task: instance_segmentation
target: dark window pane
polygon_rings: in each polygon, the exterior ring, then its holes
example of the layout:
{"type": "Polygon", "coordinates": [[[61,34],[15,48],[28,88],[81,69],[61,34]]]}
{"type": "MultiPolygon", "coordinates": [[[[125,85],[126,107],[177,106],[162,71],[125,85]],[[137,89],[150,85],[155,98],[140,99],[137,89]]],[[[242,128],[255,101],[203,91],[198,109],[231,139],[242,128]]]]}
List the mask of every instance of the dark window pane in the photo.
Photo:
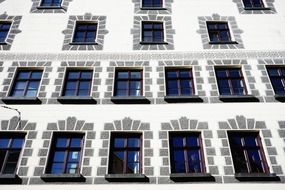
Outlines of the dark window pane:
{"type": "Polygon", "coordinates": [[[64,164],[62,163],[53,163],[51,169],[51,174],[63,174],[64,172],[64,164]]]}
{"type": "Polygon", "coordinates": [[[123,138],[115,138],[114,141],[114,147],[124,147],[125,145],[125,139],[123,138]]]}
{"type": "Polygon", "coordinates": [[[84,79],[92,79],[92,72],[90,71],[86,71],[81,73],[81,78],[84,79]]]}
{"type": "Polygon", "coordinates": [[[15,172],[17,163],[6,163],[6,165],[5,165],[3,170],[2,173],[3,174],[14,174],[15,172]]]}
{"type": "Polygon", "coordinates": [[[117,72],[117,78],[120,79],[127,79],[128,77],[128,72],[126,71],[127,72],[119,71],[121,72],[117,72]]]}
{"type": "Polygon", "coordinates": [[[173,95],[171,96],[175,95],[179,95],[179,93],[178,89],[167,89],[167,95],[171,95],[169,96],[173,95]]]}
{"type": "Polygon", "coordinates": [[[72,138],[70,143],[70,147],[81,147],[81,144],[82,138],[72,138]]]}
{"type": "Polygon", "coordinates": [[[141,89],[141,82],[139,81],[131,81],[130,84],[130,89],[132,90],[141,89]]]}
{"type": "Polygon", "coordinates": [[[68,139],[66,138],[57,138],[56,148],[57,147],[67,147],[68,143],[68,139]]]}
{"type": "Polygon", "coordinates": [[[173,138],[172,139],[173,147],[183,147],[183,137],[175,137],[173,138]]]}
{"type": "Polygon", "coordinates": [[[53,162],[64,162],[66,158],[65,157],[66,153],[65,155],[65,151],[59,151],[55,152],[53,160],[53,162]]]}
{"type": "Polygon", "coordinates": [[[70,174],[74,174],[77,173],[78,168],[78,164],[76,163],[71,163],[67,164],[67,169],[66,173],[70,174]]]}
{"type": "Polygon", "coordinates": [[[128,85],[128,81],[118,81],[117,84],[117,89],[128,89],[129,83],[128,85]]]}
{"type": "Polygon", "coordinates": [[[32,71],[31,78],[34,79],[41,79],[42,76],[42,72],[40,71],[34,71],[33,73],[32,71]]]}
{"type": "Polygon", "coordinates": [[[130,96],[141,96],[141,91],[139,90],[130,90],[129,94],[130,92],[130,96]]]}
{"type": "Polygon", "coordinates": [[[80,76],[80,72],[76,71],[69,71],[68,74],[68,79],[78,79],[80,76]]]}
{"type": "Polygon", "coordinates": [[[177,72],[175,71],[167,71],[166,73],[168,74],[166,76],[169,78],[176,78],[177,76],[177,72]]]}
{"type": "Polygon", "coordinates": [[[188,136],[190,137],[187,137],[187,146],[198,146],[198,141],[197,137],[193,136],[195,137],[188,136]]]}
{"type": "Polygon", "coordinates": [[[141,72],[139,71],[134,71],[130,72],[130,74],[132,79],[140,79],[141,77],[141,72]]]}
{"type": "Polygon", "coordinates": [[[127,168],[126,174],[127,173],[139,173],[139,167],[140,169],[139,164],[140,163],[128,163],[127,168]]]}
{"type": "Polygon", "coordinates": [[[117,151],[113,153],[112,162],[112,168],[111,173],[123,173],[124,167],[124,153],[125,152],[117,151]]]}
{"type": "Polygon", "coordinates": [[[174,158],[174,161],[177,162],[184,162],[185,160],[184,155],[184,151],[182,150],[178,150],[174,151],[174,156],[173,154],[174,158]]]}
{"type": "Polygon", "coordinates": [[[140,158],[139,151],[129,151],[128,154],[128,162],[132,163],[135,162],[139,162],[140,159],[138,158],[140,158]]]}
{"type": "Polygon", "coordinates": [[[81,90],[83,90],[86,89],[84,90],[88,89],[86,90],[90,89],[90,85],[91,85],[89,81],[84,81],[79,83],[79,89],[81,90]]]}
{"type": "Polygon", "coordinates": [[[30,72],[28,71],[21,71],[18,73],[18,77],[16,78],[21,79],[28,79],[30,75],[30,72]]]}
{"type": "Polygon", "coordinates": [[[0,148],[7,148],[9,143],[9,139],[7,138],[1,138],[0,141],[0,148]]]}
{"type": "Polygon", "coordinates": [[[76,163],[80,161],[80,152],[78,151],[73,151],[69,152],[68,162],[76,162],[76,163]]]}
{"type": "Polygon", "coordinates": [[[128,138],[128,147],[140,147],[140,138],[128,138]]]}
{"type": "Polygon", "coordinates": [[[11,147],[14,148],[22,148],[23,142],[24,142],[23,138],[16,138],[12,140],[12,142],[11,147]]]}

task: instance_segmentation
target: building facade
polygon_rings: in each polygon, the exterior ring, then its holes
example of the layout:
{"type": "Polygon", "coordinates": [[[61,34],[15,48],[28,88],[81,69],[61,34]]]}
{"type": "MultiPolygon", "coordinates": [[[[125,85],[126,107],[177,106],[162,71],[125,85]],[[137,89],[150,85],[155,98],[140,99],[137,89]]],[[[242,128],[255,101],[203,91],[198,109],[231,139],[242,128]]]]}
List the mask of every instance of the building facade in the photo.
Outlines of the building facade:
{"type": "Polygon", "coordinates": [[[285,36],[285,1],[279,0],[104,0],[0,0],[0,185],[0,189],[48,189],[53,188],[72,189],[146,189],[205,189],[250,189],[254,188],[283,190],[285,186],[285,36]]]}

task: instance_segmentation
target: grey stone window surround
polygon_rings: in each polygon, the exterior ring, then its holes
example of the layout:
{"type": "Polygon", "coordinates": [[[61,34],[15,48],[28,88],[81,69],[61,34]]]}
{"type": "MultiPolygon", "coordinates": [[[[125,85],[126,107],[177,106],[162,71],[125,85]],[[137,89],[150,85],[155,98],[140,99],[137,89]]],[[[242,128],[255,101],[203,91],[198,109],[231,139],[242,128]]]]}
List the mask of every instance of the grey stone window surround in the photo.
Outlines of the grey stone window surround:
{"type": "Polygon", "coordinates": [[[241,34],[243,31],[239,29],[236,20],[234,16],[221,16],[218,14],[214,14],[211,16],[202,16],[198,17],[199,28],[200,29],[196,31],[201,35],[202,44],[204,49],[243,49],[244,47],[243,42],[241,38],[241,34]],[[207,27],[207,21],[212,22],[227,22],[228,24],[231,36],[231,39],[233,43],[214,43],[210,42],[209,35],[207,27]]]}
{"type": "Polygon", "coordinates": [[[170,158],[169,141],[169,133],[174,132],[200,132],[203,143],[203,152],[204,154],[206,171],[211,174],[206,173],[200,176],[196,175],[191,177],[187,176],[188,179],[182,182],[189,183],[203,181],[203,182],[208,181],[214,181],[218,183],[222,183],[222,179],[219,173],[218,167],[215,163],[216,150],[213,146],[212,140],[213,138],[213,133],[211,129],[210,131],[207,122],[201,122],[195,119],[190,119],[186,117],[182,117],[176,120],[172,120],[169,122],[161,123],[161,129],[159,132],[159,138],[161,141],[162,146],[159,151],[159,155],[162,160],[162,165],[160,168],[160,174],[158,180],[158,184],[164,184],[175,183],[170,177],[171,173],[170,162],[171,162],[170,158]],[[205,180],[201,180],[202,177],[205,180]]]}
{"type": "Polygon", "coordinates": [[[117,69],[141,69],[143,72],[143,96],[141,97],[129,97],[129,99],[126,99],[125,103],[131,102],[133,98],[143,98],[140,100],[141,99],[137,100],[140,101],[150,103],[154,103],[153,94],[152,90],[151,92],[152,78],[151,79],[150,76],[152,69],[149,62],[147,61],[111,61],[107,70],[108,76],[105,83],[107,86],[107,90],[104,94],[104,98],[102,101],[103,104],[111,104],[115,103],[111,101],[112,98],[116,98],[116,96],[114,96],[115,73],[117,69]]]}
{"type": "Polygon", "coordinates": [[[105,35],[109,32],[106,28],[106,16],[97,16],[93,15],[90,13],[85,13],[84,15],[80,15],[76,16],[76,15],[69,16],[68,25],[67,23],[67,28],[62,32],[65,36],[64,35],[64,40],[62,50],[66,50],[70,51],[75,50],[85,50],[83,51],[92,50],[103,50],[104,40],[105,35]],[[75,31],[76,23],[79,22],[88,22],[97,23],[97,29],[96,42],[92,43],[74,43],[73,40],[73,36],[75,31]]]}
{"type": "Polygon", "coordinates": [[[7,78],[4,79],[3,84],[3,89],[0,93],[0,97],[2,98],[1,102],[5,101],[9,102],[9,100],[12,104],[17,103],[27,103],[36,104],[40,103],[44,104],[48,102],[47,101],[46,94],[47,96],[46,87],[50,82],[49,76],[52,71],[51,62],[47,62],[43,61],[33,62],[21,61],[19,62],[13,62],[11,67],[9,67],[7,73],[8,73],[7,78]],[[13,87],[15,78],[16,75],[18,70],[43,70],[42,77],[38,91],[37,97],[28,98],[24,97],[14,97],[10,96],[10,93],[13,87]]]}
{"type": "Polygon", "coordinates": [[[146,8],[142,7],[142,0],[132,0],[132,1],[134,4],[135,9],[134,12],[136,14],[170,14],[172,13],[172,9],[171,5],[173,2],[173,0],[163,0],[163,7],[155,8],[149,7],[151,8],[146,8]]]}
{"type": "Polygon", "coordinates": [[[100,102],[99,96],[100,94],[98,90],[99,86],[101,83],[100,74],[102,71],[102,67],[100,67],[100,62],[96,61],[69,61],[65,62],[61,62],[60,68],[59,66],[57,70],[58,76],[54,83],[55,87],[55,91],[53,92],[52,93],[52,98],[48,100],[48,104],[53,104],[64,103],[68,104],[73,102],[74,103],[82,104],[89,103],[95,103],[99,104],[100,102]],[[62,96],[62,93],[64,88],[66,72],[68,70],[92,70],[93,72],[92,81],[91,92],[90,96],[86,97],[82,96],[69,97],[67,96],[62,96]]]}
{"type": "Polygon", "coordinates": [[[192,71],[194,83],[195,95],[191,101],[191,98],[187,100],[187,96],[186,98],[185,96],[186,100],[182,97],[177,97],[176,102],[202,102],[206,103],[208,102],[208,98],[206,97],[206,93],[204,89],[203,88],[204,80],[201,74],[202,67],[198,65],[198,61],[196,60],[187,60],[183,61],[159,61],[158,64],[159,65],[156,69],[159,75],[159,78],[157,79],[157,83],[159,86],[159,91],[157,94],[156,104],[164,104],[168,102],[166,100],[165,102],[166,92],[165,68],[192,68],[192,71]]]}
{"type": "Polygon", "coordinates": [[[283,147],[284,154],[285,152],[285,121],[278,121],[279,127],[278,131],[280,138],[284,139],[283,140],[283,145],[284,143],[283,147]]]}
{"type": "Polygon", "coordinates": [[[33,4],[32,5],[30,12],[31,13],[65,13],[67,10],[70,2],[74,1],[72,0],[62,0],[61,5],[57,7],[53,6],[41,6],[41,4],[42,0],[31,0],[33,4]]]}
{"type": "Polygon", "coordinates": [[[274,1],[276,0],[262,0],[265,7],[261,8],[252,8],[254,9],[249,8],[245,8],[244,3],[243,5],[243,0],[233,0],[233,2],[237,4],[237,7],[240,14],[275,14],[276,12],[276,10],[274,6],[274,1]]]}
{"type": "Polygon", "coordinates": [[[258,121],[253,118],[248,118],[242,115],[238,115],[234,118],[229,119],[226,121],[221,121],[217,124],[219,124],[219,129],[217,132],[219,140],[221,138],[222,147],[220,147],[221,156],[223,156],[225,161],[223,181],[226,183],[237,183],[241,181],[264,181],[262,182],[271,181],[280,181],[284,184],[284,174],[281,165],[278,164],[276,157],[278,154],[277,149],[273,146],[271,142],[272,136],[272,130],[268,129],[266,125],[265,121],[258,121]],[[274,172],[269,174],[253,176],[255,175],[247,175],[235,174],[234,169],[228,138],[228,131],[253,132],[258,132],[260,137],[261,137],[262,145],[270,172],[274,172]]]}
{"type": "MultiPolygon", "coordinates": [[[[28,161],[31,156],[32,156],[33,152],[33,140],[36,139],[37,135],[36,127],[36,123],[29,122],[28,120],[21,120],[19,126],[18,124],[19,118],[15,116],[8,120],[0,120],[0,132],[7,133],[12,133],[14,132],[18,134],[18,133],[22,133],[26,134],[24,144],[21,153],[19,157],[18,164],[15,177],[17,178],[16,181],[11,181],[10,183],[27,184],[28,184],[28,171],[30,167],[28,165],[28,161]]],[[[8,184],[10,179],[6,179],[8,184]]]]}
{"type": "Polygon", "coordinates": [[[246,60],[242,60],[236,59],[233,60],[208,60],[208,65],[207,63],[206,69],[209,73],[208,82],[209,83],[211,87],[210,94],[210,101],[211,103],[232,102],[262,102],[264,101],[259,92],[256,88],[255,85],[256,81],[254,76],[251,74],[252,66],[248,64],[246,60]],[[230,68],[241,68],[245,82],[248,95],[244,96],[220,96],[219,93],[215,71],[215,67],[230,68]]]}
{"type": "Polygon", "coordinates": [[[266,87],[264,100],[266,101],[264,102],[284,102],[284,96],[281,95],[281,96],[275,94],[270,78],[267,71],[267,66],[276,66],[285,67],[285,59],[259,59],[258,62],[257,69],[260,70],[262,77],[261,75],[261,80],[262,82],[265,86],[266,87]]]}
{"type": "Polygon", "coordinates": [[[155,14],[157,15],[138,16],[134,16],[134,25],[132,30],[131,28],[131,33],[133,36],[133,50],[174,50],[174,45],[173,34],[175,34],[175,31],[172,27],[172,25],[171,16],[167,16],[159,15],[155,14]],[[156,43],[148,43],[142,42],[142,22],[163,22],[164,38],[164,42],[156,43]]]}
{"type": "Polygon", "coordinates": [[[30,179],[29,184],[45,184],[51,182],[55,182],[52,184],[62,184],[62,182],[69,183],[92,184],[93,179],[92,177],[92,167],[90,164],[90,160],[94,155],[94,149],[92,145],[96,135],[96,132],[94,132],[94,123],[88,123],[84,120],[79,120],[75,117],[69,117],[64,120],[59,120],[53,123],[48,123],[46,130],[42,134],[43,143],[42,147],[38,150],[38,157],[40,157],[39,162],[35,167],[33,175],[30,179]],[[80,175],[56,175],[55,177],[51,175],[46,175],[45,172],[49,157],[50,148],[52,143],[51,142],[53,137],[53,133],[78,133],[85,134],[83,138],[84,138],[84,142],[83,151],[81,156],[80,175]],[[81,179],[84,177],[84,180],[81,179]],[[82,178],[79,180],[77,179],[82,178]]]}
{"type": "Polygon", "coordinates": [[[97,169],[97,174],[94,183],[97,184],[107,184],[111,183],[104,177],[108,177],[109,153],[110,155],[110,143],[111,133],[121,133],[125,132],[130,133],[141,133],[143,142],[142,153],[142,174],[148,178],[148,181],[142,180],[142,175],[138,175],[124,176],[129,177],[133,179],[133,181],[127,180],[130,182],[138,182],[156,184],[156,177],[154,177],[154,167],[152,166],[153,148],[152,149],[153,132],[150,128],[150,123],[146,123],[139,120],[134,120],[128,117],[126,117],[121,120],[115,120],[112,122],[104,124],[104,130],[100,133],[100,138],[102,142],[102,148],[99,149],[99,157],[101,161],[100,165],[97,169]]]}
{"type": "Polygon", "coordinates": [[[6,14],[6,12],[2,14],[0,16],[0,21],[9,22],[11,23],[11,26],[5,41],[4,43],[0,43],[0,50],[10,50],[13,42],[16,35],[22,31],[18,29],[22,18],[22,16],[10,16],[6,14]]]}

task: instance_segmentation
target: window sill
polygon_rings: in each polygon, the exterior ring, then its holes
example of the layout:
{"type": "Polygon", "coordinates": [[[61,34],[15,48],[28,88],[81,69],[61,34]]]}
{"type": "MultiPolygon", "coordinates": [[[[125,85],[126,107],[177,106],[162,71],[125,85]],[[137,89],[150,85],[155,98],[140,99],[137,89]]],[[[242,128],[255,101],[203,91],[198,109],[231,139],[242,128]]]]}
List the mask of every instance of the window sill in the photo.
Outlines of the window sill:
{"type": "Polygon", "coordinates": [[[164,99],[166,102],[171,103],[176,103],[191,102],[203,102],[203,101],[199,96],[195,95],[190,95],[188,96],[165,96],[164,99]]]}
{"type": "Polygon", "coordinates": [[[120,104],[150,104],[150,102],[146,97],[142,96],[114,96],[110,98],[113,103],[120,104]]]}
{"type": "Polygon", "coordinates": [[[16,174],[0,174],[0,184],[18,184],[22,183],[22,181],[20,177],[16,174]]]}
{"type": "Polygon", "coordinates": [[[38,6],[37,9],[63,9],[62,6],[38,6]]]}
{"type": "Polygon", "coordinates": [[[235,41],[221,42],[223,41],[219,42],[209,42],[209,44],[216,45],[230,44],[237,44],[239,43],[235,41]]]}
{"type": "Polygon", "coordinates": [[[171,173],[170,175],[170,179],[177,182],[187,182],[191,181],[196,182],[202,181],[200,182],[211,181],[215,181],[215,178],[209,173],[171,173]]]}
{"type": "Polygon", "coordinates": [[[8,45],[7,42],[0,42],[0,45],[8,45]]]}
{"type": "Polygon", "coordinates": [[[267,7],[244,7],[244,10],[271,10],[271,8],[267,7]]]}
{"type": "Polygon", "coordinates": [[[226,102],[259,102],[258,98],[254,97],[256,96],[248,95],[220,95],[219,98],[221,101],[226,102]]]}
{"type": "Polygon", "coordinates": [[[62,103],[63,104],[95,104],[97,103],[96,100],[92,99],[94,98],[90,96],[61,96],[57,98],[58,102],[62,103]]]}
{"type": "Polygon", "coordinates": [[[143,174],[106,174],[105,177],[106,180],[110,182],[149,182],[149,178],[143,174]]]}
{"type": "Polygon", "coordinates": [[[84,182],[86,181],[85,177],[80,174],[43,174],[41,177],[42,180],[46,182],[84,182]]]}
{"type": "Polygon", "coordinates": [[[234,177],[240,181],[280,181],[280,178],[274,173],[266,174],[268,173],[236,173],[234,177]]]}
{"type": "Polygon", "coordinates": [[[5,97],[1,99],[3,100],[2,101],[7,104],[41,104],[41,100],[37,97],[5,97]]]}
{"type": "Polygon", "coordinates": [[[140,42],[141,45],[168,45],[168,43],[166,42],[140,42]]]}
{"type": "Polygon", "coordinates": [[[283,95],[275,95],[275,99],[281,102],[285,102],[285,94],[283,95]]]}
{"type": "Polygon", "coordinates": [[[98,45],[98,43],[94,42],[72,42],[68,44],[72,45],[98,45]]]}
{"type": "Polygon", "coordinates": [[[167,8],[159,7],[141,7],[141,10],[167,10],[167,8]]]}

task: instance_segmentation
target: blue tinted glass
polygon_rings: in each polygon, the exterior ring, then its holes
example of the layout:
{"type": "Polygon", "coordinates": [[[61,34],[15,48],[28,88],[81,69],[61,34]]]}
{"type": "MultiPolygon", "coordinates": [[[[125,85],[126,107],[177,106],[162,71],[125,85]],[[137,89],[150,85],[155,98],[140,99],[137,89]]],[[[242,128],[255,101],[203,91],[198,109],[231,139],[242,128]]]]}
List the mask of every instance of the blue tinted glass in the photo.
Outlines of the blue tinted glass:
{"type": "Polygon", "coordinates": [[[170,77],[173,78],[177,78],[177,72],[175,71],[166,71],[166,75],[169,79],[170,77]]]}
{"type": "Polygon", "coordinates": [[[66,158],[65,157],[65,152],[63,151],[56,151],[54,154],[53,162],[64,162],[66,158]]]}
{"type": "Polygon", "coordinates": [[[179,95],[178,89],[167,89],[167,95],[171,96],[178,95],[179,95]]]}
{"type": "Polygon", "coordinates": [[[115,148],[120,147],[124,147],[125,143],[125,139],[123,138],[115,138],[114,141],[114,147],[117,147],[115,148]]]}
{"type": "Polygon", "coordinates": [[[62,163],[53,163],[51,169],[51,174],[63,174],[64,172],[64,164],[62,163]]]}
{"type": "Polygon", "coordinates": [[[33,79],[41,79],[42,75],[42,71],[33,71],[31,77],[33,79]]]}
{"type": "Polygon", "coordinates": [[[144,37],[143,40],[145,42],[152,42],[153,41],[152,37],[144,37]]]}
{"type": "Polygon", "coordinates": [[[66,173],[73,174],[77,173],[78,168],[78,164],[76,163],[69,163],[68,165],[67,163],[67,168],[66,173]]]}
{"type": "Polygon", "coordinates": [[[66,88],[67,90],[76,89],[77,87],[77,82],[72,82],[68,81],[66,84],[66,88]]]}
{"type": "Polygon", "coordinates": [[[114,151],[114,153],[116,161],[123,161],[124,159],[124,152],[122,151],[114,151]]]}
{"type": "Polygon", "coordinates": [[[88,81],[83,81],[85,82],[80,82],[79,85],[79,89],[81,90],[85,90],[83,89],[88,90],[90,89],[90,82],[88,81]]]}
{"type": "Polygon", "coordinates": [[[20,71],[18,74],[18,79],[28,79],[30,74],[30,72],[28,71],[20,71]]]}
{"type": "Polygon", "coordinates": [[[76,42],[83,42],[86,40],[84,39],[85,33],[83,32],[76,31],[74,37],[73,41],[76,42]]]}
{"type": "Polygon", "coordinates": [[[146,29],[152,29],[152,26],[154,26],[150,23],[143,23],[143,28],[146,29]]]}
{"type": "Polygon", "coordinates": [[[216,70],[216,76],[219,77],[227,77],[226,70],[216,70]]]}
{"type": "Polygon", "coordinates": [[[139,71],[132,71],[130,74],[132,79],[140,79],[141,77],[141,72],[139,71]]]}
{"type": "Polygon", "coordinates": [[[68,143],[68,139],[66,138],[57,138],[56,147],[67,147],[68,143]]]}
{"type": "Polygon", "coordinates": [[[134,90],[137,89],[141,89],[141,82],[139,81],[131,81],[130,84],[130,89],[134,90]]]}
{"type": "Polygon", "coordinates": [[[230,36],[228,31],[220,31],[219,36],[221,41],[227,42],[231,41],[230,36]]]}
{"type": "Polygon", "coordinates": [[[7,36],[8,32],[6,31],[0,31],[0,41],[3,42],[4,42],[7,36]]]}
{"type": "Polygon", "coordinates": [[[79,162],[80,158],[80,152],[76,151],[70,151],[68,157],[68,162],[79,162]]]}
{"type": "Polygon", "coordinates": [[[209,35],[210,37],[210,41],[213,42],[218,42],[221,40],[219,39],[217,34],[213,34],[213,33],[209,35]]]}
{"type": "Polygon", "coordinates": [[[235,69],[231,69],[230,71],[229,69],[229,76],[232,77],[241,77],[240,70],[235,69]]]}
{"type": "Polygon", "coordinates": [[[181,88],[191,88],[191,84],[190,80],[181,80],[180,82],[181,88]]]}
{"type": "Polygon", "coordinates": [[[183,137],[173,137],[172,139],[173,147],[183,147],[183,137]]]}
{"type": "Polygon", "coordinates": [[[94,42],[95,40],[95,32],[87,32],[86,35],[86,40],[84,41],[89,42],[94,42]]]}
{"type": "Polygon", "coordinates": [[[128,163],[127,167],[128,165],[126,173],[139,173],[139,167],[140,169],[139,164],[140,163],[128,163]]]}
{"type": "Polygon", "coordinates": [[[120,79],[127,79],[128,77],[128,72],[126,71],[119,71],[121,72],[117,72],[117,78],[120,79]]]}
{"type": "Polygon", "coordinates": [[[128,89],[128,81],[118,81],[117,84],[117,89],[128,89]]]}
{"type": "Polygon", "coordinates": [[[85,72],[81,72],[81,78],[84,79],[92,79],[92,72],[90,71],[83,71],[85,72]]]}
{"type": "Polygon", "coordinates": [[[117,90],[116,92],[116,96],[128,96],[128,91],[124,90],[117,90]]]}
{"type": "Polygon", "coordinates": [[[128,154],[128,162],[139,162],[140,158],[139,160],[140,154],[139,156],[139,151],[129,151],[128,154]]]}
{"type": "Polygon", "coordinates": [[[145,37],[143,38],[148,38],[148,36],[151,40],[152,39],[153,33],[152,31],[144,31],[143,36],[145,37]]]}
{"type": "Polygon", "coordinates": [[[244,142],[246,146],[254,146],[254,148],[257,144],[256,143],[256,138],[252,136],[246,136],[245,138],[244,136],[244,141],[246,142],[244,142]]]}
{"type": "Polygon", "coordinates": [[[130,90],[130,96],[141,96],[141,90],[130,90]]]}
{"type": "Polygon", "coordinates": [[[251,168],[253,171],[254,172],[260,173],[259,172],[263,173],[264,169],[263,171],[263,168],[259,152],[258,150],[249,150],[247,151],[248,155],[249,162],[251,166],[251,168]]]}
{"type": "Polygon", "coordinates": [[[184,158],[184,151],[182,150],[176,150],[172,153],[174,153],[173,158],[174,156],[174,161],[183,161],[183,163],[185,159],[184,158]]]}
{"type": "Polygon", "coordinates": [[[277,68],[268,68],[269,77],[270,76],[279,76],[279,73],[277,68]]]}
{"type": "Polygon", "coordinates": [[[70,147],[81,147],[81,143],[82,139],[80,138],[72,138],[70,143],[70,147]]]}
{"type": "Polygon", "coordinates": [[[187,137],[187,146],[199,146],[198,143],[198,138],[194,136],[195,137],[187,137]]]}
{"type": "Polygon", "coordinates": [[[168,79],[167,84],[168,89],[178,89],[178,84],[177,80],[169,80],[168,79]]]}
{"type": "Polygon", "coordinates": [[[173,163],[175,164],[174,168],[175,166],[175,170],[174,173],[185,173],[186,171],[185,166],[185,162],[183,161],[179,161],[181,162],[177,162],[173,163]]]}
{"type": "Polygon", "coordinates": [[[77,24],[77,30],[82,30],[86,31],[88,26],[89,25],[83,24],[77,24]]]}
{"type": "Polygon", "coordinates": [[[128,138],[128,147],[140,147],[140,138],[128,138]]]}
{"type": "Polygon", "coordinates": [[[18,90],[22,90],[26,88],[26,82],[16,82],[15,87],[14,89],[18,90]]]}
{"type": "Polygon", "coordinates": [[[28,89],[31,90],[37,90],[39,86],[39,81],[31,81],[30,83],[29,81],[28,89]]]}
{"type": "Polygon", "coordinates": [[[80,72],[78,71],[69,71],[68,74],[68,79],[79,79],[80,75],[80,72]]]}
{"type": "Polygon", "coordinates": [[[24,90],[15,90],[13,91],[11,96],[17,97],[22,96],[24,96],[24,90]]]}
{"type": "Polygon", "coordinates": [[[211,29],[216,29],[216,27],[217,27],[215,23],[213,23],[207,22],[207,25],[208,29],[213,30],[211,29]]]}
{"type": "Polygon", "coordinates": [[[236,136],[234,136],[230,138],[230,141],[231,145],[236,146],[241,146],[242,145],[241,140],[241,138],[236,136]]]}
{"type": "Polygon", "coordinates": [[[227,29],[227,24],[225,23],[219,23],[218,25],[217,23],[218,29],[222,30],[227,29]]]}
{"type": "Polygon", "coordinates": [[[193,94],[192,90],[189,88],[184,88],[182,89],[181,90],[181,95],[189,95],[193,94]]]}
{"type": "Polygon", "coordinates": [[[191,77],[191,72],[187,71],[180,71],[180,77],[183,78],[187,78],[191,77]]]}
{"type": "Polygon", "coordinates": [[[0,148],[7,148],[9,143],[9,139],[7,138],[1,138],[0,141],[0,148]]]}
{"type": "Polygon", "coordinates": [[[238,80],[240,79],[236,80],[233,80],[231,81],[234,93],[235,94],[240,95],[244,95],[245,93],[242,80],[238,80]]]}
{"type": "Polygon", "coordinates": [[[285,92],[285,85],[283,84],[281,79],[271,79],[272,85],[276,94],[284,94],[285,92]]]}
{"type": "Polygon", "coordinates": [[[26,95],[24,96],[29,97],[36,97],[37,95],[37,90],[27,90],[26,93],[26,95]]]}
{"type": "Polygon", "coordinates": [[[93,30],[94,32],[97,28],[97,24],[89,24],[88,26],[88,30],[93,30]]]}
{"type": "Polygon", "coordinates": [[[14,148],[22,148],[22,147],[24,140],[25,139],[20,138],[16,138],[12,140],[12,144],[11,147],[14,148]]]}
{"type": "Polygon", "coordinates": [[[78,92],[78,96],[89,96],[90,95],[89,90],[79,90],[78,92]]]}
{"type": "Polygon", "coordinates": [[[76,96],[77,95],[75,90],[65,90],[64,95],[65,96],[76,96]]]}
{"type": "Polygon", "coordinates": [[[221,95],[230,95],[231,93],[228,82],[227,80],[218,80],[219,91],[221,95]]]}
{"type": "Polygon", "coordinates": [[[10,29],[11,23],[3,23],[1,24],[0,22],[0,28],[1,30],[5,30],[8,31],[10,29]]]}
{"type": "Polygon", "coordinates": [[[199,150],[189,150],[188,153],[188,160],[191,164],[192,163],[200,162],[200,157],[199,150]]]}
{"type": "Polygon", "coordinates": [[[160,23],[155,23],[154,25],[153,23],[153,28],[156,29],[163,29],[163,25],[160,23]]]}

